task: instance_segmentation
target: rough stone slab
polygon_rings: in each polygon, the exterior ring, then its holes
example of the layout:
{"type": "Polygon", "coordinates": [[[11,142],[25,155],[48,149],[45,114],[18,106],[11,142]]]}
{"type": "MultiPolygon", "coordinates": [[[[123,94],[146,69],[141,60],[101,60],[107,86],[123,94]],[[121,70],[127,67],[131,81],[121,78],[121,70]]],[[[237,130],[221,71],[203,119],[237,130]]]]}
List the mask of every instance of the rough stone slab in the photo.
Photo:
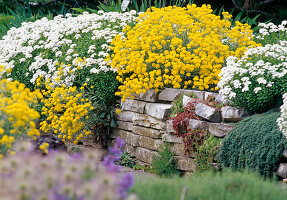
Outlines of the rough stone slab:
{"type": "Polygon", "coordinates": [[[161,145],[163,145],[163,141],[160,139],[155,139],[148,137],[143,136],[139,136],[138,144],[136,144],[140,147],[143,147],[148,149],[158,151],[161,145]]]}
{"type": "Polygon", "coordinates": [[[148,149],[140,147],[137,147],[135,151],[136,158],[141,161],[144,162],[151,164],[152,162],[153,157],[157,155],[158,155],[158,153],[154,151],[152,151],[148,149]]]}
{"type": "Polygon", "coordinates": [[[200,102],[198,103],[197,103],[195,107],[195,111],[196,115],[197,115],[209,121],[214,122],[218,122],[218,123],[222,121],[222,119],[220,111],[216,110],[216,109],[204,104],[200,102]]]}
{"type": "Polygon", "coordinates": [[[89,134],[91,135],[86,136],[82,138],[81,138],[79,142],[82,142],[84,146],[85,145],[94,145],[95,143],[95,135],[93,134],[89,134]]]}
{"type": "Polygon", "coordinates": [[[162,140],[166,142],[173,143],[181,143],[182,145],[183,141],[181,137],[178,137],[175,135],[167,133],[166,133],[162,135],[162,140]]]}
{"type": "Polygon", "coordinates": [[[126,99],[126,101],[124,102],[122,102],[122,109],[126,111],[131,111],[139,113],[144,113],[144,109],[145,109],[146,102],[142,101],[134,100],[130,99],[126,99]]]}
{"type": "Polygon", "coordinates": [[[220,104],[224,104],[224,99],[222,95],[218,94],[215,98],[215,101],[220,104]]]}
{"type": "Polygon", "coordinates": [[[188,95],[191,95],[189,94],[194,93],[197,97],[197,99],[202,100],[204,100],[205,92],[204,91],[192,90],[184,90],[184,93],[188,95]]]}
{"type": "Polygon", "coordinates": [[[281,177],[286,178],[287,178],[287,163],[280,163],[278,169],[277,168],[277,173],[276,174],[281,177]]]}
{"type": "Polygon", "coordinates": [[[209,123],[205,121],[202,121],[194,119],[189,119],[189,124],[187,128],[188,129],[196,130],[199,129],[208,130],[209,128],[209,123]]]}
{"type": "Polygon", "coordinates": [[[129,144],[133,146],[138,146],[139,136],[134,134],[131,132],[123,130],[118,129],[116,132],[116,136],[120,138],[125,141],[125,143],[129,144]]]}
{"type": "Polygon", "coordinates": [[[184,92],[184,90],[180,89],[169,88],[165,88],[164,90],[159,93],[158,97],[159,101],[164,101],[173,102],[177,96],[184,92]]]}
{"type": "Polygon", "coordinates": [[[131,122],[122,121],[118,121],[118,128],[121,129],[125,130],[132,131],[133,127],[133,123],[131,122]]]}
{"type": "Polygon", "coordinates": [[[172,104],[168,104],[154,103],[147,103],[145,109],[145,114],[146,114],[152,117],[159,119],[165,119],[169,116],[170,112],[170,108],[172,107],[172,104]]]}
{"type": "Polygon", "coordinates": [[[185,151],[184,144],[174,143],[173,144],[171,150],[174,154],[176,156],[191,157],[193,157],[193,159],[195,155],[190,153],[186,154],[185,155],[185,151]]]}
{"type": "Polygon", "coordinates": [[[132,122],[134,114],[135,114],[135,112],[127,111],[123,111],[117,115],[117,120],[123,121],[127,121],[132,122]]]}
{"type": "Polygon", "coordinates": [[[165,122],[163,121],[150,116],[149,115],[136,113],[134,116],[133,121],[133,125],[138,126],[142,126],[156,129],[161,130],[165,130],[166,126],[165,122]]]}
{"type": "Polygon", "coordinates": [[[209,132],[214,135],[218,137],[223,137],[227,135],[230,131],[234,129],[235,126],[232,124],[216,123],[210,123],[209,126],[209,132]]]}
{"type": "Polygon", "coordinates": [[[287,149],[284,149],[283,153],[283,157],[287,158],[287,149]]]}
{"type": "Polygon", "coordinates": [[[153,90],[149,90],[145,93],[135,94],[133,95],[135,99],[148,102],[157,102],[158,98],[158,92],[156,92],[153,90]]]}
{"type": "Polygon", "coordinates": [[[167,120],[166,123],[166,132],[169,133],[175,133],[175,131],[173,127],[173,120],[167,120]]]}
{"type": "Polygon", "coordinates": [[[124,149],[124,151],[131,155],[131,156],[135,156],[135,148],[137,147],[135,147],[130,144],[126,143],[124,149]]]}
{"type": "Polygon", "coordinates": [[[194,99],[188,96],[184,95],[183,94],[182,106],[184,109],[187,105],[187,104],[193,100],[194,99]]]}
{"type": "Polygon", "coordinates": [[[244,117],[248,116],[248,113],[246,112],[241,108],[236,108],[229,106],[225,106],[221,108],[222,115],[223,121],[230,122],[236,122],[241,121],[244,117]]]}
{"type": "Polygon", "coordinates": [[[220,94],[216,93],[210,92],[205,92],[204,99],[204,100],[208,100],[206,99],[210,96],[216,97],[215,98],[220,94]]]}
{"type": "Polygon", "coordinates": [[[180,156],[175,156],[175,158],[177,161],[177,169],[179,169],[183,171],[190,171],[195,172],[196,168],[194,161],[194,159],[180,156]]]}
{"type": "Polygon", "coordinates": [[[150,128],[143,127],[137,126],[133,126],[133,133],[139,135],[141,135],[153,138],[161,138],[162,132],[159,130],[154,129],[150,128]]]}

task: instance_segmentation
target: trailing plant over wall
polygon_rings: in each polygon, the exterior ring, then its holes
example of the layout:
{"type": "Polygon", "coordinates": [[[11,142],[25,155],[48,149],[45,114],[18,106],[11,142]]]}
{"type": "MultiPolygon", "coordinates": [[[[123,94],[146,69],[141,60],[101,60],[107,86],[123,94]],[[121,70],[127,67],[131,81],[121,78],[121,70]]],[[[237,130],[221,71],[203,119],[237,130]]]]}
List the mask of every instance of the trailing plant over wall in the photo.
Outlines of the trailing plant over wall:
{"type": "Polygon", "coordinates": [[[133,27],[128,26],[122,31],[126,34],[116,36],[112,43],[114,52],[111,64],[115,69],[116,67],[119,74],[117,78],[120,82],[119,91],[115,94],[122,97],[123,101],[134,93],[144,93],[149,89],[153,89],[157,90],[164,87],[183,88],[195,88],[201,90],[217,90],[217,85],[221,68],[224,63],[226,58],[231,55],[240,57],[247,48],[258,45],[252,39],[252,31],[249,25],[236,22],[236,26],[231,28],[231,23],[227,20],[232,17],[226,12],[223,13],[223,19],[213,14],[209,5],[205,5],[198,7],[195,4],[189,5],[185,8],[175,7],[167,7],[159,9],[153,7],[143,14],[137,19],[138,23],[133,27]]]}
{"type": "Polygon", "coordinates": [[[255,171],[266,177],[270,177],[276,172],[278,165],[279,159],[281,158],[284,148],[286,145],[286,138],[279,129],[277,125],[276,121],[281,114],[277,110],[273,110],[266,113],[258,115],[254,115],[238,123],[237,124],[234,130],[233,130],[222,140],[222,144],[218,156],[219,160],[222,167],[228,167],[236,169],[242,169],[247,168],[251,170],[255,171]]]}
{"type": "Polygon", "coordinates": [[[177,97],[176,97],[170,110],[170,117],[172,118],[176,116],[178,114],[184,112],[183,103],[183,96],[186,95],[192,98],[196,98],[197,96],[193,93],[191,93],[188,95],[184,93],[182,93],[177,97]]]}
{"type": "Polygon", "coordinates": [[[185,151],[186,153],[193,152],[197,151],[200,145],[202,145],[204,141],[208,136],[208,132],[204,130],[188,130],[189,120],[192,119],[198,120],[202,120],[202,118],[196,115],[195,112],[195,108],[196,104],[200,102],[204,104],[208,105],[216,109],[220,108],[222,105],[217,103],[214,101],[214,97],[210,96],[204,101],[196,99],[192,99],[187,105],[182,113],[178,113],[172,118],[173,127],[175,131],[175,135],[178,137],[182,137],[185,147],[185,151]]]}

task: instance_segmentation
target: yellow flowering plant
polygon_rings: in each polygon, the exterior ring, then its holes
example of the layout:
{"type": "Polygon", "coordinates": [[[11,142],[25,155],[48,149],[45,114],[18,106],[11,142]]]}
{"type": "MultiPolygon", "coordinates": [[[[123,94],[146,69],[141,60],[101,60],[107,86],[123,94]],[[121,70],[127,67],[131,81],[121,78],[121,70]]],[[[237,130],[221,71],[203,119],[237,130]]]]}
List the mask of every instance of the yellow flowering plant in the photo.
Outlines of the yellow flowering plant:
{"type": "MultiPolygon", "coordinates": [[[[66,87],[64,84],[56,87],[52,87],[53,83],[45,82],[46,90],[42,90],[44,96],[46,97],[41,100],[44,105],[42,109],[42,115],[46,116],[46,119],[40,123],[40,129],[45,132],[54,134],[61,138],[65,143],[69,142],[73,142],[76,144],[85,136],[91,135],[91,131],[89,129],[89,111],[94,110],[89,99],[85,98],[83,94],[84,86],[80,88],[79,92],[76,87],[66,87]]],[[[37,83],[42,82],[38,78],[37,83]]],[[[45,151],[44,146],[43,149],[45,151]]]]}
{"type": "Polygon", "coordinates": [[[0,157],[8,153],[13,154],[11,148],[16,140],[25,137],[29,137],[35,140],[40,133],[36,127],[35,121],[39,119],[40,115],[33,107],[34,105],[38,104],[38,100],[42,98],[42,93],[38,90],[31,92],[27,87],[26,89],[24,84],[17,81],[10,81],[6,79],[0,80],[0,157]]]}
{"type": "Polygon", "coordinates": [[[119,91],[115,94],[122,97],[123,101],[134,93],[144,93],[149,89],[153,89],[157,90],[164,87],[183,88],[192,88],[202,90],[219,90],[216,86],[219,80],[219,73],[226,59],[229,55],[240,57],[247,48],[258,45],[252,39],[252,31],[250,25],[237,22],[235,27],[231,27],[231,23],[229,20],[232,16],[226,12],[222,13],[223,17],[214,15],[210,6],[206,4],[199,8],[195,4],[189,5],[185,8],[179,7],[152,8],[139,16],[137,24],[133,27],[127,26],[123,31],[125,35],[117,35],[112,42],[114,54],[107,58],[112,66],[117,69],[118,73],[117,80],[123,84],[118,87],[119,91]]]}

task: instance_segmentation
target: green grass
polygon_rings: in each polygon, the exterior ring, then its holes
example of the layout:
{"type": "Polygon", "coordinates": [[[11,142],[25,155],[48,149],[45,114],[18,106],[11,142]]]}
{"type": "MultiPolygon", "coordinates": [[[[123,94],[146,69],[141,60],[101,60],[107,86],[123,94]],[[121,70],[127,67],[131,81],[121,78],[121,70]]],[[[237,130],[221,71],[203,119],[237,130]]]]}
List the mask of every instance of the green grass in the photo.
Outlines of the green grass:
{"type": "Polygon", "coordinates": [[[131,192],[135,193],[139,198],[141,200],[179,200],[182,194],[183,188],[188,188],[184,200],[271,200],[286,199],[287,191],[283,189],[276,183],[268,180],[265,180],[257,175],[246,172],[237,172],[225,171],[227,172],[214,174],[210,172],[199,174],[189,176],[191,177],[181,178],[179,177],[151,179],[140,177],[137,178],[134,186],[131,192]]]}

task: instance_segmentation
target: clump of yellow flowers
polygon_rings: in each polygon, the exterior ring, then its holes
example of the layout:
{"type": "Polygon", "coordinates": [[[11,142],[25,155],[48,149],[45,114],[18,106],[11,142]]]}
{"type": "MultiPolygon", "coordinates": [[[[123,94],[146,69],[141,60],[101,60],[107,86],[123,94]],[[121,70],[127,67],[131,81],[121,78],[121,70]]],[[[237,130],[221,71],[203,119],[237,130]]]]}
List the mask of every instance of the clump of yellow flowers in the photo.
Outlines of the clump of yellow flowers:
{"type": "Polygon", "coordinates": [[[24,84],[17,81],[11,81],[4,79],[0,81],[0,158],[8,152],[13,153],[10,149],[15,141],[20,137],[28,136],[34,139],[41,134],[36,127],[35,121],[39,119],[40,115],[32,106],[37,104],[39,99],[43,97],[40,91],[36,90],[32,93],[27,87],[26,89],[24,84]]]}
{"type": "Polygon", "coordinates": [[[48,154],[49,143],[43,142],[45,143],[42,143],[39,147],[39,149],[43,151],[44,154],[48,154]]]}
{"type": "Polygon", "coordinates": [[[205,5],[198,7],[194,4],[189,5],[185,8],[179,7],[151,8],[137,19],[138,23],[132,28],[128,26],[123,30],[126,36],[117,35],[112,43],[114,54],[106,59],[111,61],[111,65],[118,70],[118,74],[117,79],[123,84],[119,86],[119,91],[115,94],[121,96],[123,101],[134,93],[144,93],[149,89],[153,89],[157,90],[163,87],[184,88],[193,88],[201,90],[218,90],[216,86],[219,80],[218,75],[227,57],[232,55],[239,57],[244,53],[247,48],[258,45],[252,39],[252,31],[250,25],[237,22],[235,27],[231,27],[231,23],[229,20],[232,16],[226,12],[222,13],[223,17],[217,16],[213,14],[210,5],[205,5]]]}
{"type": "MultiPolygon", "coordinates": [[[[46,90],[42,90],[43,94],[46,98],[42,99],[42,102],[44,105],[42,109],[42,114],[46,116],[47,118],[39,124],[41,125],[40,129],[47,133],[52,133],[56,135],[60,138],[66,143],[69,142],[73,142],[77,144],[79,140],[85,136],[87,136],[92,133],[87,126],[89,115],[88,116],[89,111],[94,109],[89,100],[90,99],[84,98],[83,93],[84,87],[80,88],[81,92],[77,91],[76,87],[66,87],[64,84],[58,87],[52,87],[53,83],[45,82],[46,90]]],[[[39,80],[36,81],[39,82],[39,80]]],[[[83,85],[86,86],[86,84],[83,85]]]]}

